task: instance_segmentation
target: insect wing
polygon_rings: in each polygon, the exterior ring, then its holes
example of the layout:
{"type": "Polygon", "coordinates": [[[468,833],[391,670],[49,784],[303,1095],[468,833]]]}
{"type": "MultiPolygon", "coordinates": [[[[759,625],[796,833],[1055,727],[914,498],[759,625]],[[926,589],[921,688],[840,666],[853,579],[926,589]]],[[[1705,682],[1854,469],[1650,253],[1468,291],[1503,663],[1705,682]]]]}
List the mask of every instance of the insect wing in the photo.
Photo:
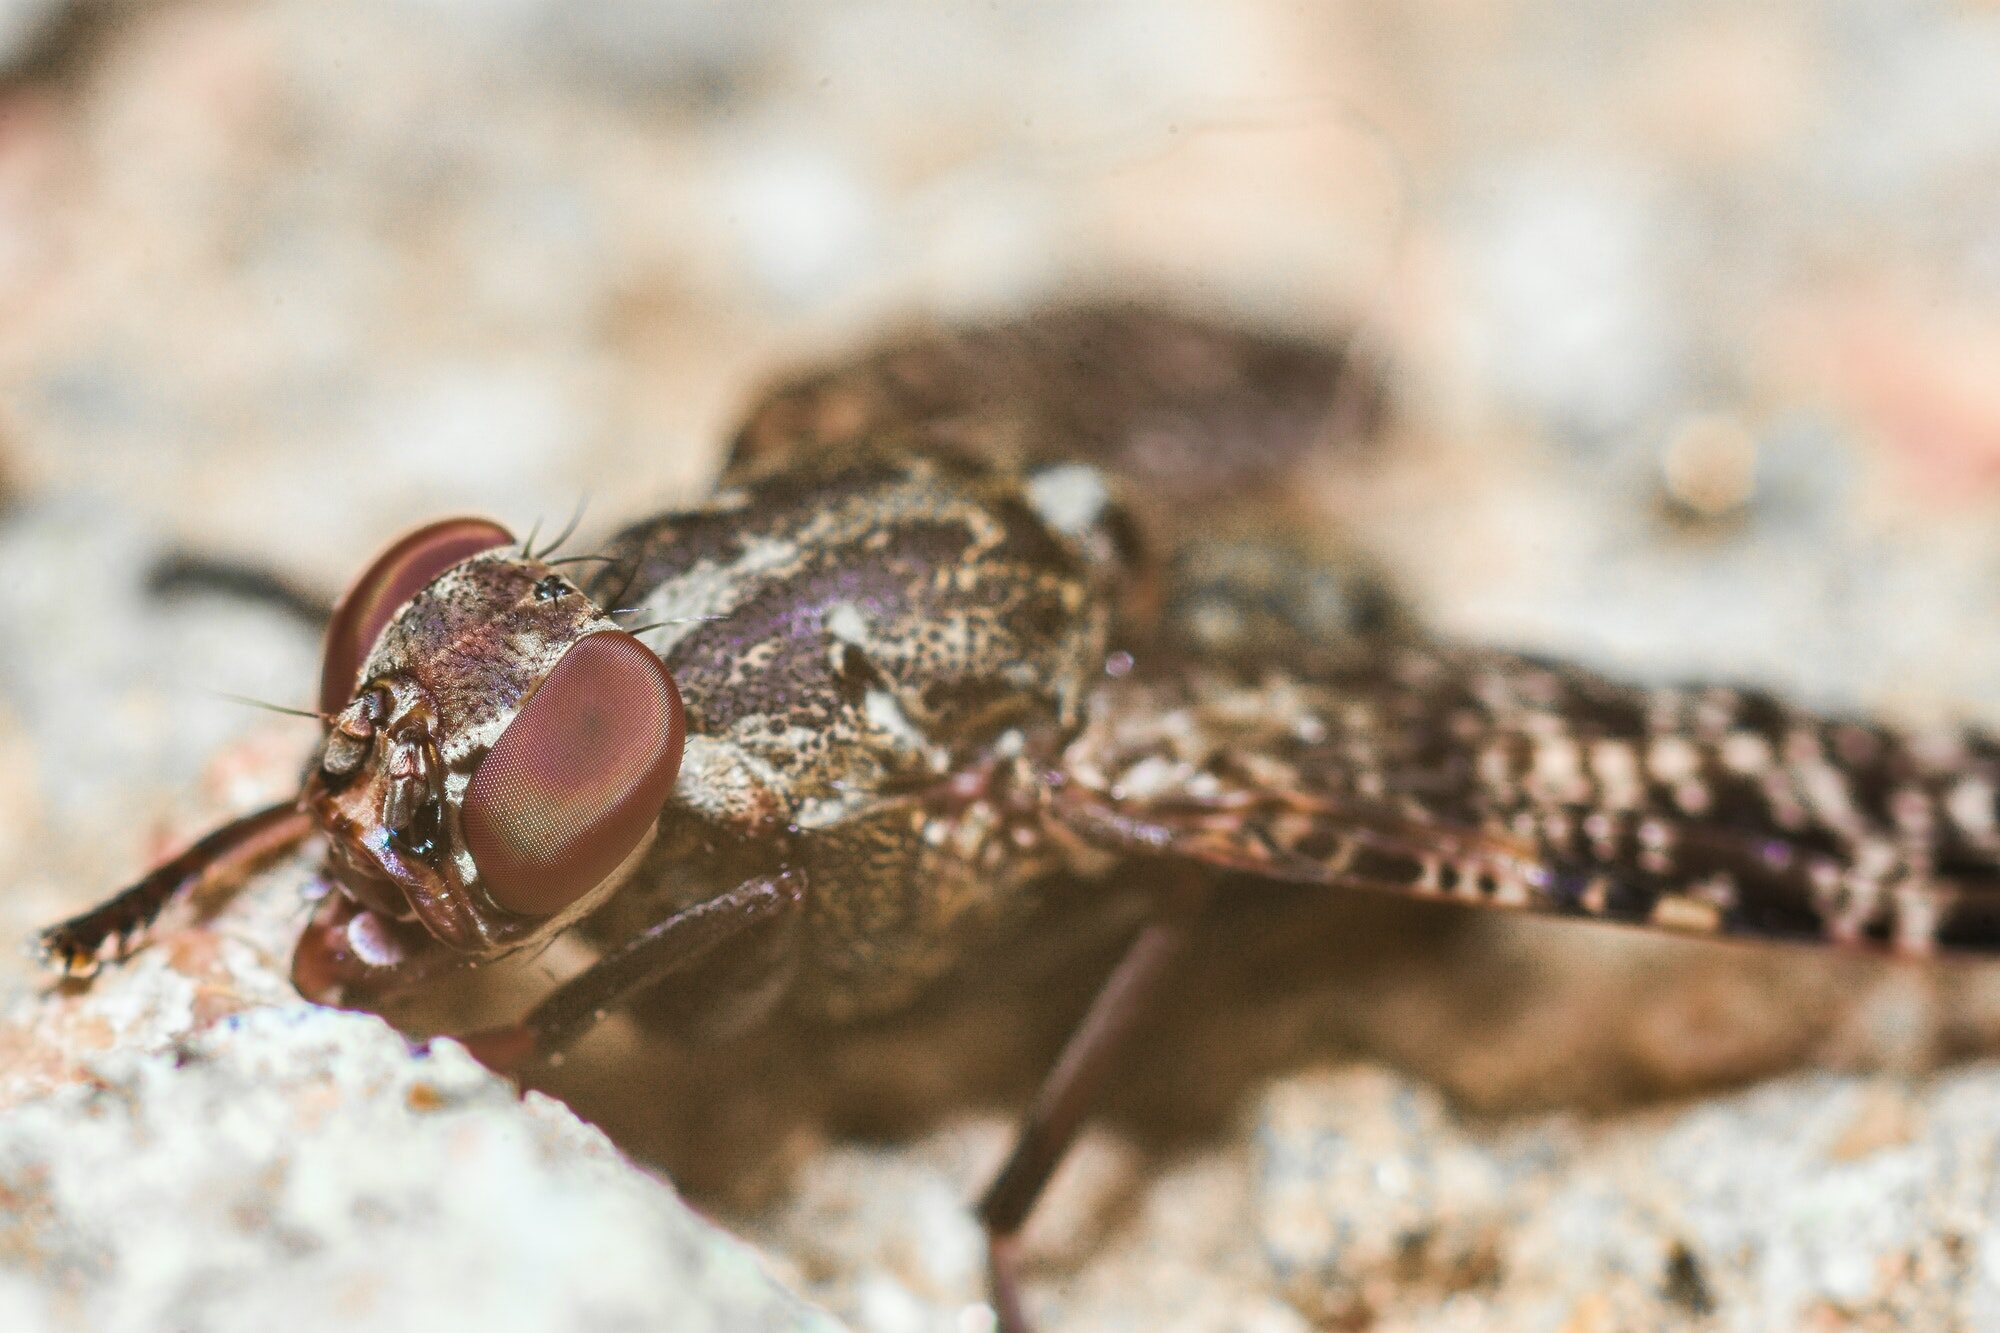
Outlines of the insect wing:
{"type": "Polygon", "coordinates": [[[2000,853],[1991,810],[2000,775],[1992,740],[1972,731],[1929,739],[1798,711],[1754,691],[1637,689],[1579,670],[1504,653],[1405,643],[1332,667],[1163,663],[1099,687],[1089,723],[1067,751],[1057,816],[1089,841],[1131,852],[1181,857],[1271,879],[1386,891],[1706,934],[1817,940],[1914,952],[2000,949],[2000,853]]]}

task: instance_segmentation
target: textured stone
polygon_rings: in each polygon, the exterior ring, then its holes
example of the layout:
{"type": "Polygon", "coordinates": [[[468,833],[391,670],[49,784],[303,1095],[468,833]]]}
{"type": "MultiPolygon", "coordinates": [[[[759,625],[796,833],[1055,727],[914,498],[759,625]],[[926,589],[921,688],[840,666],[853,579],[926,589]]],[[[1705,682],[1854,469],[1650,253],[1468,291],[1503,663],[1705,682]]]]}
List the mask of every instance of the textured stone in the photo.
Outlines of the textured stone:
{"type": "Polygon", "coordinates": [[[20,1330],[225,1330],[477,1327],[487,1329],[835,1330],[839,1326],[778,1286],[749,1249],[693,1214],[665,1182],[624,1158],[605,1136],[541,1094],[522,1096],[448,1040],[418,1048],[377,1018],[302,1004],[274,966],[297,895],[297,874],[278,873],[214,929],[192,924],[91,986],[19,1003],[0,1032],[0,1194],[8,1221],[0,1240],[0,1326],[20,1330]]]}
{"type": "Polygon", "coordinates": [[[1253,1166],[1260,1246],[1300,1307],[1343,1321],[1381,1319],[1407,1329],[1709,1327],[1732,1330],[1818,1327],[1983,1328],[1998,1307],[1990,1219],[2000,1191],[2000,1067],[1980,1065],[1921,1081],[1802,1076],[1691,1107],[1590,1124],[1563,1117],[1489,1128],[1469,1125],[1446,1112],[1430,1090],[1372,1069],[1302,1076],[1271,1089],[1255,1113],[1253,1166]]]}

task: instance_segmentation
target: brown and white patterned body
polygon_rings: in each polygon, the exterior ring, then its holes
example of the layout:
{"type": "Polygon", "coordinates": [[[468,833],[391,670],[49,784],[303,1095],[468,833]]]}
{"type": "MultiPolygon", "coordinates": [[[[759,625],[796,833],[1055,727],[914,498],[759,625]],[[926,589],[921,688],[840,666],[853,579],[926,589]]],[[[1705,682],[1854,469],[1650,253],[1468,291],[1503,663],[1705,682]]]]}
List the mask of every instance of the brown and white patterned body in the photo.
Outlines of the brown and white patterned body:
{"type": "Polygon", "coordinates": [[[834,1018],[897,1008],[942,971],[977,929],[1021,904],[1026,887],[1052,866],[1038,828],[1040,777],[1081,724],[1085,701],[1106,660],[1112,596],[1127,574],[1106,529],[1107,497],[1101,488],[1070,496],[919,440],[830,446],[789,466],[737,477],[703,508],[645,522],[618,535],[589,591],[658,626],[641,634],[678,680],[690,722],[685,759],[655,857],[591,930],[615,938],[759,869],[801,868],[813,887],[799,945],[805,974],[792,989],[797,1006],[834,1018]]]}

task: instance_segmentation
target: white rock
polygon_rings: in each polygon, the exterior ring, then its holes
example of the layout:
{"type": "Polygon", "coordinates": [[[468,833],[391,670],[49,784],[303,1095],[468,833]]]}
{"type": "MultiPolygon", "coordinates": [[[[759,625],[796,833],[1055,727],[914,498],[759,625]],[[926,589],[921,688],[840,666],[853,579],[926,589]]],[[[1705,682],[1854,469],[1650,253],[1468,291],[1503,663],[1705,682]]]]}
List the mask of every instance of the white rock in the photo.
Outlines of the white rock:
{"type": "Polygon", "coordinates": [[[298,1002],[274,967],[296,899],[282,873],[212,928],[169,929],[157,945],[82,990],[23,998],[0,1033],[0,1190],[9,1226],[0,1254],[0,1328],[109,1330],[521,1329],[832,1330],[840,1326],[776,1284],[749,1248],[695,1216],[665,1182],[624,1158],[603,1134],[539,1093],[523,1097],[449,1040],[420,1050],[378,1018],[298,1002]]]}

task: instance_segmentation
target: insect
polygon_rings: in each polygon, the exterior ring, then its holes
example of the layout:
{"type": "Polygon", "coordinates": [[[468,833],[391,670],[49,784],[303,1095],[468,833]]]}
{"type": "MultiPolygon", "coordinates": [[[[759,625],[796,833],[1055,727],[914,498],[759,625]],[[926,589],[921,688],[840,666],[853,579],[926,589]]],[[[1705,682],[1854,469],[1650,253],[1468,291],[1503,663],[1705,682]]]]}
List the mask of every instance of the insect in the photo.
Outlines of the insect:
{"type": "Polygon", "coordinates": [[[1380,402],[1348,351],[1144,309],[1092,306],[906,339],[772,392],[751,413],[711,499],[628,527],[592,556],[562,558],[483,519],[450,519],[411,533],[374,560],[335,607],[316,709],[325,728],[296,798],[225,825],[115,898],[42,934],[46,959],[76,977],[137,948],[154,918],[204,876],[234,874],[311,834],[324,839],[326,892],[301,932],[292,971],[303,994],[334,1003],[381,997],[577,930],[600,956],[516,1021],[466,1038],[487,1063],[511,1071],[556,1054],[622,998],[678,984],[721,1023],[747,1023],[777,1010],[832,1027],[911,1006],[968,954],[1016,930],[1042,896],[1117,873],[1144,886],[1151,909],[1028,1110],[1016,1146],[980,1203],[1000,1324],[1025,1330],[1016,1239],[1148,1002],[1241,877],[1403,894],[1708,934],[1816,940],[1913,954],[2000,946],[2000,743],[1970,730],[1927,736],[1804,712],[1754,690],[1632,688],[1562,664],[1440,641],[1419,629],[1363,563],[1272,516],[1314,452],[1366,432],[1380,402]]]}

